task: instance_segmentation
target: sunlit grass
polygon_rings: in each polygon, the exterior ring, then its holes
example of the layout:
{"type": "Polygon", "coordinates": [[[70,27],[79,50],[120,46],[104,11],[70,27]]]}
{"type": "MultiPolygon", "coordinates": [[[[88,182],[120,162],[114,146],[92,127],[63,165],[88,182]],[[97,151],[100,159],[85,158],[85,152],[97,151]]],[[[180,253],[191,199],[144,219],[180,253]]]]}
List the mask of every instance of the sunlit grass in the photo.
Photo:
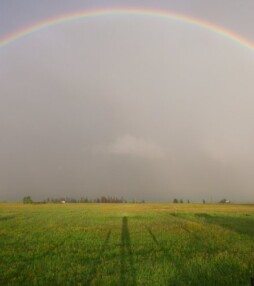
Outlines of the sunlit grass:
{"type": "Polygon", "coordinates": [[[250,285],[250,277],[254,275],[254,205],[165,204],[59,204],[32,205],[14,204],[0,204],[0,285],[237,285],[250,285]]]}

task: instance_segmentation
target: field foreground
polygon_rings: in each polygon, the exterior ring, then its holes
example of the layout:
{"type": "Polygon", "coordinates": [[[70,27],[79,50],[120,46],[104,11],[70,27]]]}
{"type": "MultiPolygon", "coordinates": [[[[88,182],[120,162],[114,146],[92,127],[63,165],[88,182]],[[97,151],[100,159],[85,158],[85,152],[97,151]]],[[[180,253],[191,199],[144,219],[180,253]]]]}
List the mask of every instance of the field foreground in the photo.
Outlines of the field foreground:
{"type": "Polygon", "coordinates": [[[0,285],[134,285],[203,285],[240,285],[245,286],[250,285],[250,279],[254,274],[254,205],[164,204],[51,204],[39,205],[7,204],[0,204],[0,285]]]}

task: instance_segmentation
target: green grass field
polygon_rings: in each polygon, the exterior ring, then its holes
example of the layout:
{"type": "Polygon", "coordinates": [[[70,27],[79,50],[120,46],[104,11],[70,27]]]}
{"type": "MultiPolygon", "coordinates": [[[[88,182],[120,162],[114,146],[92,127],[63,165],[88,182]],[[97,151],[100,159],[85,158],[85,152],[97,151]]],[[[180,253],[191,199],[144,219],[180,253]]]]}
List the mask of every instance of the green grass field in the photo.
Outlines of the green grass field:
{"type": "Polygon", "coordinates": [[[33,205],[10,204],[0,204],[0,285],[178,285],[231,285],[250,285],[250,279],[254,274],[254,205],[164,204],[58,204],[33,205]]]}

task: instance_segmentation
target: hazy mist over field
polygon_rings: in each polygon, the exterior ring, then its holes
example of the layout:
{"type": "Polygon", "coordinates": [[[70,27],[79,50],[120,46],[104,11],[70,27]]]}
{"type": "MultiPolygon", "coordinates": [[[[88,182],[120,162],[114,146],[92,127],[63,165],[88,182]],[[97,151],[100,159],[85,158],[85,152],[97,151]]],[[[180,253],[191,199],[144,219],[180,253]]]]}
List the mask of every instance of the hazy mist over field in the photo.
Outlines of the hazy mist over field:
{"type": "MultiPolygon", "coordinates": [[[[76,197],[87,196],[91,198],[103,195],[150,201],[171,201],[175,197],[193,201],[207,200],[215,202],[224,197],[234,201],[254,201],[254,183],[253,179],[254,161],[254,86],[253,82],[254,68],[254,52],[213,32],[181,22],[153,17],[120,15],[98,17],[63,24],[39,31],[0,49],[0,200],[19,200],[26,195],[30,195],[35,199],[63,196],[76,197]]],[[[224,26],[247,38],[253,31],[254,21],[249,15],[251,1],[247,1],[239,13],[240,0],[231,6],[228,21],[218,15],[219,5],[209,3],[210,13],[201,1],[175,1],[150,1],[150,6],[162,7],[224,26]]],[[[55,16],[64,12],[79,10],[78,1],[73,1],[73,7],[66,3],[59,11],[51,2],[42,7],[41,17],[31,1],[26,0],[30,12],[37,11],[31,19],[33,23],[49,16],[52,7],[55,16]]],[[[7,15],[16,15],[16,9],[4,1],[0,4],[7,15]]],[[[13,31],[29,24],[19,16],[16,25],[11,24],[13,31]]],[[[2,18],[5,29],[1,26],[1,36],[9,33],[7,17],[2,18]]],[[[117,2],[107,1],[110,8],[117,2]]],[[[92,7],[89,1],[83,9],[92,7]]],[[[94,1],[98,8],[100,2],[94,1]]],[[[138,1],[142,7],[145,2],[138,1]]],[[[228,5],[233,1],[224,1],[228,5]]]]}

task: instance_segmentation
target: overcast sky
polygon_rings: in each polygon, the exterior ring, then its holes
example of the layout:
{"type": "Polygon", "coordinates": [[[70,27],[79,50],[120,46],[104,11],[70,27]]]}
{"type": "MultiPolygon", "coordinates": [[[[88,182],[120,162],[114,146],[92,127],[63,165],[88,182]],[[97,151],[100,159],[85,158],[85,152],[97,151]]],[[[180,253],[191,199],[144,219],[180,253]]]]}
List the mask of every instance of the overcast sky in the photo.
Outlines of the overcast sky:
{"type": "MultiPolygon", "coordinates": [[[[224,197],[233,201],[254,201],[254,109],[254,52],[231,40],[208,30],[178,21],[138,15],[115,15],[90,18],[51,27],[31,34],[0,49],[0,200],[21,200],[24,195],[31,195],[35,200],[63,196],[73,197],[122,196],[129,200],[170,201],[175,197],[193,201],[207,200],[216,202],[224,197]]],[[[250,0],[197,1],[193,0],[162,1],[112,1],[0,0],[0,38],[45,19],[67,13],[94,8],[137,7],[163,9],[205,20],[232,31],[254,42],[254,1],[250,0]]]]}

